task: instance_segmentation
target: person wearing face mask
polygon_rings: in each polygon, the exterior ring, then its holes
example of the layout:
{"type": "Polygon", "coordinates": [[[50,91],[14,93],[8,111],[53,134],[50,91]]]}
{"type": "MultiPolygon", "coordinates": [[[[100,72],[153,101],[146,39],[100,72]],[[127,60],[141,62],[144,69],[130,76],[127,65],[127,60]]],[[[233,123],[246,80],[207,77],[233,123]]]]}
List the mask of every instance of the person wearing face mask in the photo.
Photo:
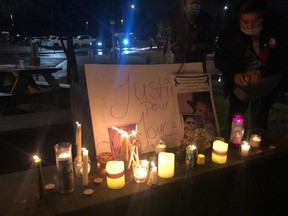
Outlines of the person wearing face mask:
{"type": "Polygon", "coordinates": [[[285,30],[277,28],[284,22],[278,15],[268,8],[264,0],[242,0],[239,4],[238,11],[235,17],[227,24],[219,38],[217,44],[214,59],[215,66],[224,74],[224,93],[229,99],[228,130],[231,126],[232,114],[239,113],[245,114],[250,107],[250,129],[257,128],[268,129],[268,115],[271,108],[279,94],[281,81],[284,73],[287,73],[287,42],[287,34],[284,33],[285,30]]]}
{"type": "Polygon", "coordinates": [[[212,44],[211,31],[212,17],[207,13],[201,10],[201,4],[200,0],[182,0],[182,9],[179,15],[177,13],[177,17],[172,19],[171,28],[172,26],[172,34],[171,38],[173,42],[171,46],[171,50],[174,55],[174,63],[200,62],[203,62],[206,58],[206,53],[211,50],[212,44]]]}

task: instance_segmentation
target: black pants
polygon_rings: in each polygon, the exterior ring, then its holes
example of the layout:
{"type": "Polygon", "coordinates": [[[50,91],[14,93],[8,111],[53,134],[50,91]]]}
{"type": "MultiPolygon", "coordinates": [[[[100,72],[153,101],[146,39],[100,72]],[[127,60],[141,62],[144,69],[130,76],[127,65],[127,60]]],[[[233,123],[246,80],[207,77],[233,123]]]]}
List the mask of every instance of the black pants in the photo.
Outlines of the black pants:
{"type": "MultiPolygon", "coordinates": [[[[250,112],[250,122],[249,129],[257,128],[268,129],[268,117],[270,110],[277,98],[279,93],[279,89],[277,88],[267,95],[259,99],[254,100],[247,102],[239,100],[233,92],[232,91],[229,95],[229,106],[228,125],[229,133],[231,130],[231,125],[232,117],[234,113],[241,113],[244,115],[249,108],[250,112]]],[[[246,125],[247,127],[247,122],[246,125]]]]}

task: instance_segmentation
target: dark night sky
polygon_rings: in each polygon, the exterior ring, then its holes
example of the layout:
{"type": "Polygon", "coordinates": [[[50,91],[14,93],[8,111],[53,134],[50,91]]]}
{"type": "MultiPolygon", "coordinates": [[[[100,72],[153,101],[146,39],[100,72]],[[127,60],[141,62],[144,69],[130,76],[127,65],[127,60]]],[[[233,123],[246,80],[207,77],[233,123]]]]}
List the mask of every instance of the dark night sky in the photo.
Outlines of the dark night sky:
{"type": "MultiPolygon", "coordinates": [[[[163,18],[169,16],[170,11],[176,10],[181,0],[128,0],[135,2],[135,7],[134,11],[135,15],[135,19],[133,27],[133,31],[140,35],[148,36],[148,34],[154,34],[157,29],[157,23],[163,18]]],[[[33,10],[31,14],[30,12],[30,17],[25,17],[25,26],[21,22],[17,27],[17,17],[15,17],[15,29],[21,33],[21,29],[24,34],[35,35],[57,34],[58,33],[52,25],[48,23],[47,17],[48,15],[43,16],[46,20],[47,24],[43,24],[43,21],[37,17],[33,16],[33,10]]],[[[110,26],[109,22],[110,18],[106,15],[102,16],[98,13],[95,13],[95,16],[90,17],[85,14],[81,17],[84,19],[80,22],[84,23],[77,30],[79,31],[74,34],[85,34],[87,30],[85,25],[86,21],[89,21],[89,33],[97,36],[102,29],[107,29],[104,31],[109,31],[110,26]]],[[[223,7],[226,2],[234,3],[240,0],[201,0],[202,9],[207,12],[215,18],[223,11],[223,7]]],[[[284,15],[288,13],[288,0],[268,0],[268,4],[276,9],[284,15]]],[[[127,2],[127,0],[119,0],[115,1],[120,5],[116,7],[120,9],[123,8],[123,2],[127,2]]],[[[117,21],[118,29],[120,25],[120,21],[123,17],[119,16],[115,16],[115,24],[117,21]]],[[[124,19],[124,25],[127,25],[125,18],[124,19]]],[[[98,0],[99,3],[103,2],[102,0],[98,0]]],[[[55,22],[58,23],[57,19],[55,22]]],[[[35,15],[37,16],[37,12],[35,15]]]]}

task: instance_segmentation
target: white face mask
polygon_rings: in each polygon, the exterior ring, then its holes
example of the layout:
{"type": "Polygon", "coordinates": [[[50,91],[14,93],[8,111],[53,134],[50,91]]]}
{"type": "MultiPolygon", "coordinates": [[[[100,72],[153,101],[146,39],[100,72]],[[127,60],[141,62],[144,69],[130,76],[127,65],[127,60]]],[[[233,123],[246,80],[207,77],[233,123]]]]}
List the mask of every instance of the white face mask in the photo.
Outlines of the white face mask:
{"type": "Polygon", "coordinates": [[[197,16],[199,14],[200,10],[200,5],[196,4],[194,5],[192,5],[189,9],[189,11],[190,15],[195,16],[197,16]]]}
{"type": "Polygon", "coordinates": [[[253,36],[258,34],[259,33],[260,33],[263,28],[261,27],[257,27],[259,28],[249,29],[241,28],[241,31],[245,34],[249,36],[253,36]]]}

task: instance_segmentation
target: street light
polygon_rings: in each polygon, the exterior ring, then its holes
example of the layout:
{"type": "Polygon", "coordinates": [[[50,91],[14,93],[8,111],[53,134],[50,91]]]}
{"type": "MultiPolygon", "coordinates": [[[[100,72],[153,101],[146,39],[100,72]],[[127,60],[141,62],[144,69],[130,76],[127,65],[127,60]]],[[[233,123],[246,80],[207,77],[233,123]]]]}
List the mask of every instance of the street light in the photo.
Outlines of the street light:
{"type": "Polygon", "coordinates": [[[14,25],[13,14],[10,14],[11,24],[12,28],[14,25]]]}
{"type": "Polygon", "coordinates": [[[121,30],[123,33],[124,29],[124,23],[123,25],[124,21],[125,20],[121,19],[121,30]]]}
{"type": "Polygon", "coordinates": [[[86,26],[87,32],[88,34],[89,27],[89,23],[90,22],[86,21],[86,26]]]}

